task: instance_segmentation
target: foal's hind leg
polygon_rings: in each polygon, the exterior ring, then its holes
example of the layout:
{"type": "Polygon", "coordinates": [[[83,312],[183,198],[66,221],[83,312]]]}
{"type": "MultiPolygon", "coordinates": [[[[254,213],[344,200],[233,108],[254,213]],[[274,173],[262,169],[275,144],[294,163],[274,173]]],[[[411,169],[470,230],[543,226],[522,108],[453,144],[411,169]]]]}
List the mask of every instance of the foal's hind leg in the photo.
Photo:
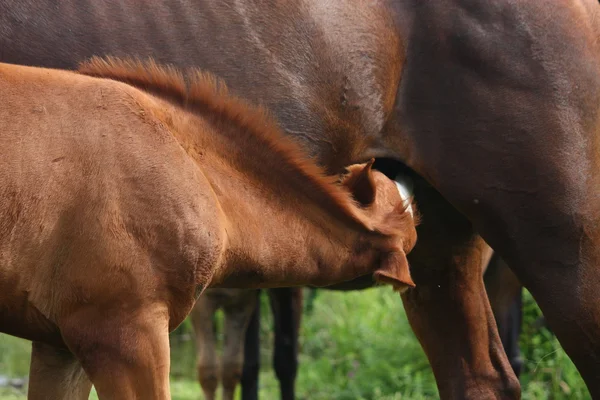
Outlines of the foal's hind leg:
{"type": "Polygon", "coordinates": [[[245,334],[256,305],[257,296],[255,290],[241,290],[239,295],[234,303],[224,307],[225,315],[225,342],[221,367],[221,379],[223,387],[223,400],[233,400],[236,387],[240,381],[243,367],[244,357],[244,346],[245,334]]]}
{"type": "Polygon", "coordinates": [[[147,399],[166,400],[170,399],[169,384],[169,341],[168,337],[169,319],[167,308],[164,304],[152,304],[131,309],[124,312],[122,307],[114,307],[103,309],[92,307],[80,309],[63,319],[59,325],[65,342],[80,361],[84,369],[95,387],[100,399],[147,399]]]}
{"type": "Polygon", "coordinates": [[[81,400],[88,399],[91,388],[91,383],[81,366],[79,362],[70,351],[38,342],[32,342],[32,348],[28,395],[28,399],[33,400],[44,400],[48,399],[57,400],[81,400]]]}
{"type": "Polygon", "coordinates": [[[214,299],[213,300],[207,290],[197,301],[190,315],[194,330],[196,341],[197,363],[197,369],[198,379],[206,400],[215,400],[218,383],[218,366],[216,350],[217,345],[215,335],[215,328],[213,318],[218,306],[214,299]]]}

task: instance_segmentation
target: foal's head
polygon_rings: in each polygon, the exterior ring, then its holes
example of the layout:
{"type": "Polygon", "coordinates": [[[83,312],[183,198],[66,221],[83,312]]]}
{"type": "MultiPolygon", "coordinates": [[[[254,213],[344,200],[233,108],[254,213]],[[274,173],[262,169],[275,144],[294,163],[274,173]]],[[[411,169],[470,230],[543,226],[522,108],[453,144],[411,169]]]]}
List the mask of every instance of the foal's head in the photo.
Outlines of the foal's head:
{"type": "Polygon", "coordinates": [[[368,221],[373,228],[372,243],[381,254],[380,265],[373,276],[377,282],[392,284],[395,290],[402,291],[415,285],[411,278],[406,255],[415,245],[417,236],[415,227],[417,223],[416,210],[409,193],[403,185],[388,178],[382,173],[372,169],[373,159],[369,163],[353,165],[347,168],[348,173],[342,177],[341,182],[350,192],[363,211],[368,221]]]}

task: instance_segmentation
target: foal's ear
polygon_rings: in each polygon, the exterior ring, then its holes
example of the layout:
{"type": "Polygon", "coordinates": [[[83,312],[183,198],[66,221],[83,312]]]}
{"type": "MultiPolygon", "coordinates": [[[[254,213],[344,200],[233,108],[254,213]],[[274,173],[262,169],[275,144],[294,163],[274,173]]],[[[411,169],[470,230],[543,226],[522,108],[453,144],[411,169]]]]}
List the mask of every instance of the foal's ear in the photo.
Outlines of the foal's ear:
{"type": "Polygon", "coordinates": [[[415,287],[415,283],[412,280],[405,252],[399,249],[397,252],[389,253],[383,257],[380,268],[375,271],[373,277],[376,282],[387,284],[391,284],[395,290],[401,293],[411,287],[415,287]]]}
{"type": "Polygon", "coordinates": [[[352,165],[346,169],[350,172],[343,179],[342,184],[348,188],[354,199],[364,206],[372,204],[375,199],[376,188],[372,170],[372,166],[374,162],[374,158],[365,164],[357,165],[352,165]]]}

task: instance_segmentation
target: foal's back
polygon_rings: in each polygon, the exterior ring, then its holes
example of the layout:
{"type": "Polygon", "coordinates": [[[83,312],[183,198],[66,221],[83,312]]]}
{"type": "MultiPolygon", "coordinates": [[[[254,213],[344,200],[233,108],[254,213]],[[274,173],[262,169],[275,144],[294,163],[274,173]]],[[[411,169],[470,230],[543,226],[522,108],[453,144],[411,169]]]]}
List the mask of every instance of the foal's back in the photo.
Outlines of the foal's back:
{"type": "MultiPolygon", "coordinates": [[[[47,320],[43,324],[15,325],[10,333],[31,338],[42,333],[37,331],[41,325],[50,330],[70,301],[118,299],[126,292],[152,293],[161,285],[174,285],[183,291],[196,284],[193,270],[199,257],[217,257],[215,246],[208,243],[206,233],[215,230],[217,216],[205,211],[213,206],[211,195],[199,197],[197,193],[210,193],[205,178],[162,122],[155,115],[155,110],[164,109],[166,103],[124,84],[66,72],[0,64],[0,195],[0,301],[4,297],[14,304],[32,304],[33,308],[27,312],[47,320]]],[[[0,321],[10,328],[11,311],[0,310],[0,321]]]]}

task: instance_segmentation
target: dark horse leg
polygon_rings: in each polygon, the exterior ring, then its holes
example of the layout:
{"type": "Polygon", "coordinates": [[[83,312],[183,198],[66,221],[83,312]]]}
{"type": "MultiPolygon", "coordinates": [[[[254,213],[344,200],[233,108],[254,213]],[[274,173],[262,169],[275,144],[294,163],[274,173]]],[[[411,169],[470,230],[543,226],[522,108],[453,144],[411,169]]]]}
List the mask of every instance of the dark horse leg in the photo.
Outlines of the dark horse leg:
{"type": "MultiPolygon", "coordinates": [[[[280,384],[281,400],[293,400],[295,396],[295,381],[298,365],[298,342],[300,322],[302,313],[302,288],[279,288],[269,290],[270,303],[273,314],[275,339],[273,361],[275,372],[280,384]]],[[[242,375],[242,400],[258,400],[259,363],[260,355],[260,339],[259,330],[260,326],[259,315],[260,304],[258,304],[246,333],[243,374],[242,375]]]]}
{"type": "Polygon", "coordinates": [[[273,363],[276,375],[279,380],[282,400],[293,400],[295,397],[295,382],[298,365],[298,342],[300,322],[302,311],[302,288],[280,288],[278,289],[270,289],[269,294],[274,320],[275,341],[274,346],[274,356],[273,363]]]}
{"type": "MultiPolygon", "coordinates": [[[[256,307],[250,321],[246,332],[244,350],[244,359],[242,373],[241,384],[242,400],[258,400],[258,390],[260,359],[260,301],[257,301],[256,307]]],[[[260,291],[257,291],[257,296],[260,300],[260,291]]]]}
{"type": "Polygon", "coordinates": [[[497,325],[499,334],[510,363],[517,377],[520,375],[523,363],[520,352],[519,339],[522,327],[522,285],[507,264],[495,253],[491,258],[484,276],[486,288],[497,325]]]}

